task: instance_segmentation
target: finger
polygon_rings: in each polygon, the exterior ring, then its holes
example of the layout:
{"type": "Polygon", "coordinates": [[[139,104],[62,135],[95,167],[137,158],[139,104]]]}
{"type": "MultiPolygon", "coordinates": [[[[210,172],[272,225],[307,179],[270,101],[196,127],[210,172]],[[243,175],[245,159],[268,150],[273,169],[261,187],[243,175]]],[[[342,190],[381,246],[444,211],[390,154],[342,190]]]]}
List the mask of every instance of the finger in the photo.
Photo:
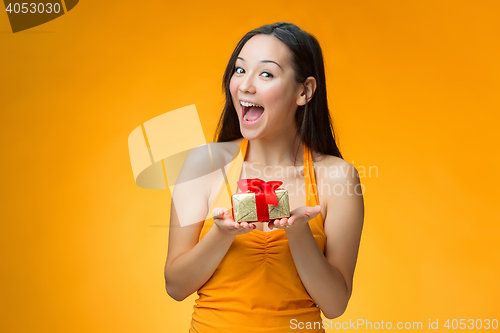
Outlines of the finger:
{"type": "Polygon", "coordinates": [[[222,219],[222,216],[223,218],[225,211],[224,213],[224,209],[219,208],[215,208],[213,211],[213,215],[215,218],[222,219]]]}
{"type": "Polygon", "coordinates": [[[305,214],[308,218],[309,217],[312,215],[319,213],[320,209],[321,211],[321,206],[319,205],[317,205],[313,207],[307,209],[305,214]]]}

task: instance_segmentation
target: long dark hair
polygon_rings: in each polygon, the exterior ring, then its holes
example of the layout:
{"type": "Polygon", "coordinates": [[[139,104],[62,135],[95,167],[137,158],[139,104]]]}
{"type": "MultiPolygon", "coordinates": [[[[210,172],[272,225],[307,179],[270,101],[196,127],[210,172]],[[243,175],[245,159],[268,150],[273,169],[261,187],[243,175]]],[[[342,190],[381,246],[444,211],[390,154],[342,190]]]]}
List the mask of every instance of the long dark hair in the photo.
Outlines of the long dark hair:
{"type": "Polygon", "coordinates": [[[311,151],[343,158],[336,143],[333,125],[328,106],[324,65],[321,48],[316,38],[292,23],[278,22],[277,23],[264,25],[245,34],[234,49],[224,73],[222,87],[226,97],[225,105],[218,123],[214,138],[216,142],[226,142],[235,140],[243,137],[241,133],[238,116],[232,101],[230,90],[230,81],[235,69],[236,60],[243,47],[249,39],[258,34],[272,35],[288,46],[293,55],[292,61],[295,74],[296,83],[304,83],[307,77],[311,76],[315,78],[317,87],[311,100],[303,106],[298,106],[295,116],[295,120],[298,131],[297,136],[300,136],[300,143],[306,144],[311,151]]]}

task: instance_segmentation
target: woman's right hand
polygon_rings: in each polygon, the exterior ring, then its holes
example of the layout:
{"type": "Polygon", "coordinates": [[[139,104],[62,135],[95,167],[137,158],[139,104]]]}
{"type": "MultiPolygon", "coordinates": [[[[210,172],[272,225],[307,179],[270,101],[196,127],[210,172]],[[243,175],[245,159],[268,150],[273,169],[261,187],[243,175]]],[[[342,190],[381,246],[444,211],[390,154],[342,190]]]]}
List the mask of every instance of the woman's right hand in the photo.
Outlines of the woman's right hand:
{"type": "Polygon", "coordinates": [[[245,234],[257,228],[256,227],[255,224],[246,222],[239,223],[234,221],[231,214],[230,210],[223,208],[215,208],[213,211],[213,219],[218,228],[224,232],[233,235],[245,234]]]}

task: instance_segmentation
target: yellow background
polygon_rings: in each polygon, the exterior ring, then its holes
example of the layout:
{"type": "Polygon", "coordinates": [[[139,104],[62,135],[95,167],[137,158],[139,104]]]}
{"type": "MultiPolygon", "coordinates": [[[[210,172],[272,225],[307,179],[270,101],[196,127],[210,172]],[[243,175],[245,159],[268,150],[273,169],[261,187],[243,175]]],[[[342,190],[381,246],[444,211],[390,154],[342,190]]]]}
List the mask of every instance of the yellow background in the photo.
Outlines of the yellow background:
{"type": "Polygon", "coordinates": [[[498,140],[500,71],[498,1],[254,1],[250,2],[162,1],[81,1],[70,13],[38,27],[13,35],[5,12],[0,13],[1,209],[1,288],[0,331],[10,332],[188,332],[195,295],[180,303],[169,298],[164,289],[163,267],[166,256],[170,197],[166,190],[145,190],[134,184],[126,139],[132,130],[153,117],[190,104],[196,104],[207,141],[211,141],[222,105],[221,80],[227,61],[238,40],[251,29],[267,23],[290,21],[315,35],[321,43],[325,58],[329,102],[344,158],[359,169],[367,168],[364,176],[366,215],[352,297],[347,311],[338,321],[361,318],[375,322],[422,321],[427,328],[428,320],[465,319],[500,319],[498,282],[500,273],[498,194],[499,178],[498,140]],[[375,166],[379,173],[368,174],[368,167],[375,166]]]}

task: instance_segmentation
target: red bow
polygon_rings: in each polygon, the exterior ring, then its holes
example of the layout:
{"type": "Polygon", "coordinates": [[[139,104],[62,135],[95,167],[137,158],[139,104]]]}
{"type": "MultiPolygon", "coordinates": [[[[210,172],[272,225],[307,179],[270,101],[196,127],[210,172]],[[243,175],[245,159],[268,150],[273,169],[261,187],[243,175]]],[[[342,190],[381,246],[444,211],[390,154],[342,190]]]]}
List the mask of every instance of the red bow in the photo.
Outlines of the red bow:
{"type": "Polygon", "coordinates": [[[242,179],[237,182],[239,188],[244,192],[251,192],[256,193],[256,198],[258,193],[260,197],[262,194],[265,199],[266,204],[278,205],[278,202],[275,190],[279,188],[283,183],[282,181],[269,181],[267,182],[263,180],[256,178],[251,179],[242,179]]]}

